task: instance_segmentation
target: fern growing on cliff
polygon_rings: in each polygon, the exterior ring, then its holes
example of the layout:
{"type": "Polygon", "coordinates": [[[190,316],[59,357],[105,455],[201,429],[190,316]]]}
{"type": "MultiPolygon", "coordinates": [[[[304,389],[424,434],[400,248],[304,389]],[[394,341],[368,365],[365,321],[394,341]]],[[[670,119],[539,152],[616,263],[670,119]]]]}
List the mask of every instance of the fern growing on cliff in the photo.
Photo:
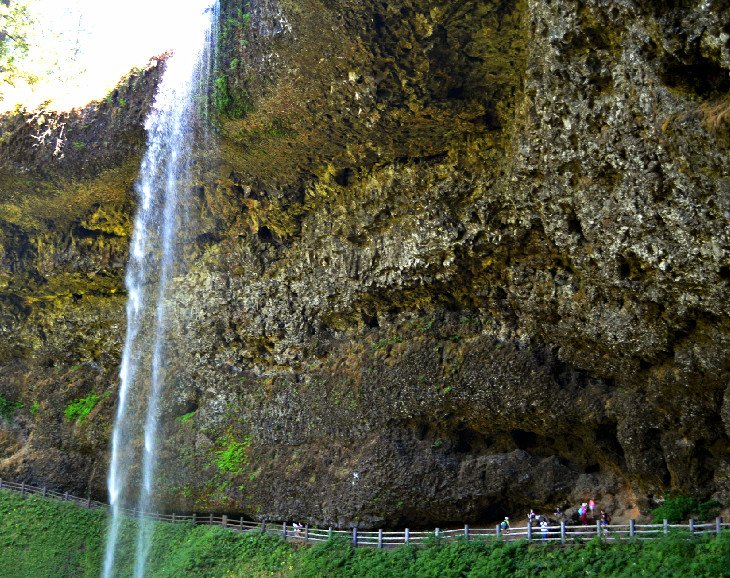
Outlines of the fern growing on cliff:
{"type": "Polygon", "coordinates": [[[75,421],[79,423],[84,421],[95,407],[100,398],[97,394],[90,394],[90,395],[73,401],[65,408],[64,413],[65,418],[69,421],[75,421]]]}

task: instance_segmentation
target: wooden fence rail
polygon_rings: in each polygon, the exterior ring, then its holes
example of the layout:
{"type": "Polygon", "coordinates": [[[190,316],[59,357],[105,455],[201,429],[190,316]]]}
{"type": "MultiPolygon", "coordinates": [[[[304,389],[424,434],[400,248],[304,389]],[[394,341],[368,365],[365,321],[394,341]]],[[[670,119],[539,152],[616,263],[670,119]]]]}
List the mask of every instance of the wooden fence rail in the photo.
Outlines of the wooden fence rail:
{"type": "MultiPolygon", "coordinates": [[[[530,525],[502,530],[498,524],[495,528],[472,528],[466,524],[463,528],[428,531],[412,531],[407,528],[400,531],[365,531],[354,528],[347,530],[292,525],[285,523],[259,522],[230,517],[225,514],[187,514],[143,512],[128,508],[120,510],[127,516],[171,523],[190,523],[200,525],[219,525],[230,530],[239,532],[256,531],[280,536],[284,539],[306,542],[325,542],[334,537],[348,537],[356,547],[392,548],[406,544],[419,545],[436,540],[446,542],[458,539],[471,539],[505,541],[523,540],[569,544],[580,544],[595,538],[610,542],[659,539],[670,533],[685,532],[690,536],[718,535],[722,532],[730,530],[730,524],[719,517],[712,522],[700,523],[691,519],[688,524],[669,524],[667,520],[660,524],[639,524],[633,519],[627,524],[603,525],[599,522],[588,525],[568,525],[564,522],[546,527],[530,525]]],[[[109,505],[101,502],[26,484],[0,480],[0,490],[17,492],[23,495],[36,495],[69,502],[88,509],[101,508],[112,510],[109,505]]]]}

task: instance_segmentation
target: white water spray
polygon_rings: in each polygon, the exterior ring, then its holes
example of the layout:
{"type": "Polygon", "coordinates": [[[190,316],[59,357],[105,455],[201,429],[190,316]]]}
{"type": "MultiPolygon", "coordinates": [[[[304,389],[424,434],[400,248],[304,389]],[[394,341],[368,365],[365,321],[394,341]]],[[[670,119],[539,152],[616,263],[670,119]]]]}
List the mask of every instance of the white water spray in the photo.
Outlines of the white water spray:
{"type": "MultiPolygon", "coordinates": [[[[122,517],[128,508],[144,513],[151,508],[157,457],[157,435],[160,396],[163,390],[169,336],[167,332],[168,304],[179,257],[176,248],[180,241],[180,226],[187,205],[192,157],[196,140],[196,122],[201,102],[205,101],[212,61],[219,6],[212,0],[196,0],[180,8],[189,12],[190,18],[179,26],[180,39],[172,56],[168,58],[153,106],[146,121],[148,144],[136,189],[139,199],[126,278],[127,296],[127,330],[120,372],[120,391],[113,435],[108,487],[112,516],[108,533],[103,578],[113,578],[117,561],[122,517]],[[139,485],[131,488],[129,473],[141,463],[139,485]],[[141,429],[143,436],[141,447],[139,441],[141,429]]],[[[136,545],[134,577],[143,578],[151,540],[152,524],[140,513],[136,545]]]]}

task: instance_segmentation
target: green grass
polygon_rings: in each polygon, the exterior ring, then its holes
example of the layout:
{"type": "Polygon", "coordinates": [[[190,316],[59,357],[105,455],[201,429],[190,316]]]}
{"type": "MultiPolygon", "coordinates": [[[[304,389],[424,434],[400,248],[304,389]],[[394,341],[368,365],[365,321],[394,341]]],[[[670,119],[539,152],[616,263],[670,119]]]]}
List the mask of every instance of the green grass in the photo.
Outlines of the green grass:
{"type": "MultiPolygon", "coordinates": [[[[458,541],[446,545],[435,539],[424,548],[402,547],[390,552],[366,548],[352,549],[347,539],[338,539],[310,548],[298,548],[277,538],[257,533],[241,534],[213,527],[161,523],[156,525],[149,560],[148,577],[241,578],[271,576],[287,577],[438,578],[509,576],[515,578],[539,576],[543,578],[590,576],[621,577],[730,577],[730,531],[717,538],[688,540],[686,534],[644,543],[603,544],[593,541],[584,546],[564,547],[516,542],[501,544],[476,541],[458,541]]],[[[86,510],[70,504],[34,497],[23,499],[16,494],[0,490],[0,575],[4,578],[55,578],[98,577],[102,562],[107,518],[103,512],[86,510]]],[[[131,576],[134,545],[134,521],[123,528],[120,578],[131,576]]]]}

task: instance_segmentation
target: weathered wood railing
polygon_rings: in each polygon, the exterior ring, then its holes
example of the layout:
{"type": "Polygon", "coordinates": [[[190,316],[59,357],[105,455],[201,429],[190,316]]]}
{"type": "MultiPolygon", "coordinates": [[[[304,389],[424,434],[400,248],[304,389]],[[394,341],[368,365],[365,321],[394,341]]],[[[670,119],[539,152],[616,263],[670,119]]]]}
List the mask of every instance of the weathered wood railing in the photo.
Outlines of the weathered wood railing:
{"type": "MultiPolygon", "coordinates": [[[[280,536],[284,539],[315,543],[324,542],[336,536],[350,538],[353,545],[381,548],[389,548],[406,544],[417,545],[434,540],[450,541],[457,538],[505,541],[524,540],[568,544],[579,544],[596,537],[606,541],[625,541],[658,539],[670,533],[686,532],[688,537],[714,535],[730,530],[730,524],[718,517],[713,522],[705,523],[689,520],[688,524],[669,524],[666,520],[661,524],[639,524],[632,520],[627,524],[602,525],[598,522],[587,525],[568,525],[564,522],[546,527],[531,525],[502,530],[498,524],[495,528],[472,528],[467,525],[457,529],[436,529],[432,531],[413,531],[407,528],[400,531],[365,531],[354,528],[349,530],[327,529],[283,523],[258,522],[217,514],[163,514],[124,509],[125,515],[172,523],[183,522],[201,525],[218,525],[234,531],[258,531],[280,536]]],[[[24,495],[37,495],[73,503],[81,507],[110,509],[109,505],[101,502],[26,484],[11,482],[0,479],[0,490],[14,491],[24,495]]]]}

